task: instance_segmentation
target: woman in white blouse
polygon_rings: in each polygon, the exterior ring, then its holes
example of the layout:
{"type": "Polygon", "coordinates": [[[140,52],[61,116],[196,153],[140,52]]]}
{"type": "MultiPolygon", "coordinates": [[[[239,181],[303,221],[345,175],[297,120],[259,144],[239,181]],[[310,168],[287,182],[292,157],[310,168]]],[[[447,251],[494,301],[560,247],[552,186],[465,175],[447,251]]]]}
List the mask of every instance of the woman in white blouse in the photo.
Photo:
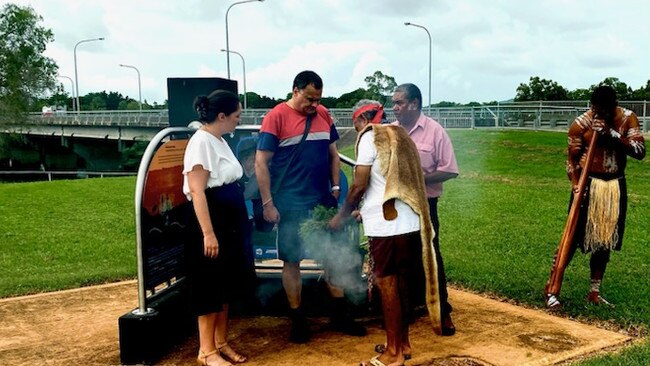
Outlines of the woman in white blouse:
{"type": "Polygon", "coordinates": [[[198,318],[200,345],[198,363],[202,365],[230,365],[247,361],[246,357],[233,350],[227,342],[228,305],[242,288],[251,283],[242,283],[251,277],[246,271],[251,268],[244,254],[244,243],[250,234],[244,198],[238,182],[243,173],[241,165],[222,136],[234,131],[240,119],[241,107],[237,95],[226,90],[216,90],[208,96],[198,96],[194,102],[194,107],[203,126],[192,136],[185,151],[183,172],[184,178],[183,191],[191,202],[196,219],[192,239],[186,249],[187,268],[191,298],[190,304],[198,318]]]}

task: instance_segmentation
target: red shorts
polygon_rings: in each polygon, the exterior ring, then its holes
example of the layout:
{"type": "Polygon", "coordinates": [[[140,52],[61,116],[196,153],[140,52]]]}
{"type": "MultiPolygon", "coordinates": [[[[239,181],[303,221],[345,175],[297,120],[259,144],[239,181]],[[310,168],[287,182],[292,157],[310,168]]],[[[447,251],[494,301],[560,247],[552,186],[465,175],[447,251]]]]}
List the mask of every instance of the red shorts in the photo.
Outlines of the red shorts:
{"type": "Polygon", "coordinates": [[[410,274],[414,272],[422,271],[422,248],[420,234],[420,230],[415,232],[387,237],[373,237],[369,238],[369,251],[374,263],[373,270],[374,277],[382,277],[400,274],[410,274]]]}

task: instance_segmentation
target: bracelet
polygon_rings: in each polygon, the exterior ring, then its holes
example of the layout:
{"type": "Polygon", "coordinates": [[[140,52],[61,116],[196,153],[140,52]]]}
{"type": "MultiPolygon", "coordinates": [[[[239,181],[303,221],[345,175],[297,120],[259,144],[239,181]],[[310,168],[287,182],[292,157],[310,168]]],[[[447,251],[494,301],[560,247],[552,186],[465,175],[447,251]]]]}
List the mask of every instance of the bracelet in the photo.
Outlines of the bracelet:
{"type": "Polygon", "coordinates": [[[273,200],[274,199],[270,198],[269,199],[263,202],[262,205],[263,207],[272,202],[273,200]]]}
{"type": "Polygon", "coordinates": [[[341,189],[339,185],[334,185],[331,188],[331,190],[332,192],[336,191],[340,191],[341,189]]]}

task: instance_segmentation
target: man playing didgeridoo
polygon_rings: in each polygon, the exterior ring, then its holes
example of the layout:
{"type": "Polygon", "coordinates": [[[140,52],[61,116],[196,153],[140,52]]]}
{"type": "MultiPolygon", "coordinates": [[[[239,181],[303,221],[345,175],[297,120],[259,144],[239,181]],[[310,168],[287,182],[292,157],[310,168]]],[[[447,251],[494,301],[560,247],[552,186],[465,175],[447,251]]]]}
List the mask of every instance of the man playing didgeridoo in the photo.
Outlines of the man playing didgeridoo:
{"type": "MultiPolygon", "coordinates": [[[[609,304],[600,294],[600,287],[608,261],[612,250],[620,250],[623,239],[627,207],[627,192],[625,174],[627,155],[639,160],[644,158],[646,154],[645,144],[637,116],[632,111],[618,106],[614,89],[608,86],[598,86],[591,95],[591,108],[579,117],[571,124],[568,135],[568,149],[567,172],[572,184],[572,202],[579,190],[579,178],[583,169],[587,169],[588,176],[584,190],[585,194],[579,211],[574,234],[565,263],[566,267],[579,247],[584,253],[591,252],[590,264],[591,287],[586,300],[593,304],[609,304]],[[588,145],[594,133],[598,134],[589,167],[584,167],[588,151],[588,145]]],[[[558,281],[547,284],[546,305],[550,308],[559,308],[561,304],[558,298],[561,281],[561,275],[558,281]]],[[[552,269],[557,270],[557,262],[552,269]]]]}

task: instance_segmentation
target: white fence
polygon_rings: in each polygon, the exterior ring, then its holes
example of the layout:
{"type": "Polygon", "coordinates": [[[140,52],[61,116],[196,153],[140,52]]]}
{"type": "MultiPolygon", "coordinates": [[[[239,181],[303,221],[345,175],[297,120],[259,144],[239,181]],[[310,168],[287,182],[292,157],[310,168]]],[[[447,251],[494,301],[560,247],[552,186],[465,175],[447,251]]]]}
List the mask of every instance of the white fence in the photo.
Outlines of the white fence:
{"type": "MultiPolygon", "coordinates": [[[[435,119],[446,128],[504,127],[540,129],[566,129],[576,116],[584,112],[590,106],[588,101],[548,101],[542,102],[501,103],[469,107],[428,108],[423,112],[435,119]]],[[[128,126],[165,127],[169,125],[168,110],[145,110],[143,111],[104,111],[60,112],[48,114],[34,113],[30,115],[29,123],[36,124],[75,125],[128,126]]],[[[648,108],[648,101],[623,101],[620,105],[634,111],[639,118],[645,132],[650,128],[650,112],[648,108]]],[[[352,127],[352,109],[334,109],[329,110],[339,127],[352,127]]],[[[247,109],[242,112],[242,124],[260,124],[268,109],[247,109]]],[[[395,119],[392,110],[387,107],[386,112],[389,121],[395,119]]]]}
{"type": "Polygon", "coordinates": [[[51,181],[55,179],[73,179],[99,177],[99,178],[121,176],[135,176],[137,172],[102,171],[84,171],[80,170],[76,171],[59,171],[37,170],[17,170],[15,171],[0,171],[0,181],[6,180],[13,181],[29,181],[46,180],[51,181]]]}

